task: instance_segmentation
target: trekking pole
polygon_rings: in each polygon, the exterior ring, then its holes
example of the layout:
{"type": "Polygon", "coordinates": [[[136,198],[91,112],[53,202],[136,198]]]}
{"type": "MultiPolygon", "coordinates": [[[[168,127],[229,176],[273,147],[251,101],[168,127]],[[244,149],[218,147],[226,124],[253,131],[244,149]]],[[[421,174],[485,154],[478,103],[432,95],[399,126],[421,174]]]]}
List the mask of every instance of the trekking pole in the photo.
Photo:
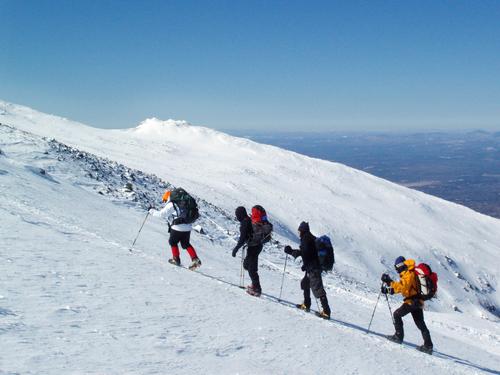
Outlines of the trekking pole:
{"type": "Polygon", "coordinates": [[[368,333],[370,332],[370,328],[374,317],[375,312],[379,302],[380,296],[381,298],[382,290],[383,282],[382,282],[379,294],[373,311],[371,317],[369,325],[367,329],[366,333],[368,333]]]}
{"type": "Polygon", "coordinates": [[[392,321],[394,326],[395,326],[395,322],[394,318],[390,304],[389,299],[386,293],[385,295],[387,302],[388,306],[391,316],[392,321]]]}
{"type": "Polygon", "coordinates": [[[131,252],[139,236],[146,221],[149,215],[149,211],[148,209],[146,216],[143,221],[141,226],[129,250],[131,252]]]}
{"type": "Polygon", "coordinates": [[[246,258],[246,254],[247,248],[244,248],[242,251],[243,258],[242,261],[242,286],[244,289],[245,285],[245,272],[244,259],[246,258]]]}
{"type": "Polygon", "coordinates": [[[241,253],[241,259],[240,276],[240,287],[243,288],[244,288],[244,266],[243,268],[244,259],[245,247],[243,247],[241,253]]]}
{"type": "Polygon", "coordinates": [[[321,311],[319,305],[318,300],[315,296],[315,299],[317,307],[319,313],[321,313],[321,311]]]}
{"type": "Polygon", "coordinates": [[[284,282],[285,273],[287,264],[288,256],[288,254],[287,253],[285,260],[282,279],[281,285],[280,292],[279,296],[278,301],[281,301],[282,292],[283,288],[284,282]]]}
{"type": "Polygon", "coordinates": [[[239,280],[240,288],[243,288],[243,249],[242,252],[241,259],[242,257],[240,264],[240,278],[239,280]]]}

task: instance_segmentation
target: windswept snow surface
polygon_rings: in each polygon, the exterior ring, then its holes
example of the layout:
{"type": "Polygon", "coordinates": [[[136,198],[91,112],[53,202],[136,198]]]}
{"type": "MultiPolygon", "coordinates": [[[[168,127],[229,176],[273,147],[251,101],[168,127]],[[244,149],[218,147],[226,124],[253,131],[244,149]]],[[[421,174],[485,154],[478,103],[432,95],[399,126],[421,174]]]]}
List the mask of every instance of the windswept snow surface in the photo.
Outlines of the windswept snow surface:
{"type": "Polygon", "coordinates": [[[26,107],[0,101],[0,122],[40,135],[51,138],[158,176],[190,191],[230,213],[239,205],[251,206],[258,203],[264,206],[273,220],[280,235],[296,241],[296,228],[301,220],[309,221],[314,234],[329,234],[333,239],[337,254],[336,271],[345,277],[366,285],[373,290],[377,289],[381,272],[393,270],[393,260],[400,255],[427,262],[440,275],[439,298],[428,305],[431,310],[448,312],[455,310],[489,318],[500,315],[500,236],[500,220],[477,213],[465,207],[400,186],[343,165],[311,158],[274,147],[231,136],[203,127],[192,126],[183,121],[147,119],[136,128],[127,130],[110,130],[96,129],[55,116],[44,114],[26,107]]]}
{"type": "MultiPolygon", "coordinates": [[[[323,373],[364,374],[381,373],[500,373],[500,331],[497,318],[481,307],[481,300],[497,303],[498,257],[498,221],[462,207],[412,191],[337,164],[328,163],[177,122],[166,124],[153,119],[130,131],[106,131],[89,128],[4,102],[0,108],[0,121],[122,162],[128,166],[161,176],[166,182],[123,166],[5,126],[0,126],[0,239],[0,338],[0,373],[45,374],[76,373],[96,374],[235,373],[249,374],[272,373],[323,373]],[[440,274],[440,297],[425,314],[437,352],[433,357],[417,352],[412,345],[421,343],[421,338],[409,316],[405,320],[407,345],[400,346],[386,341],[380,334],[393,333],[386,300],[380,299],[370,334],[364,333],[377,298],[380,273],[401,253],[429,261],[440,274]],[[282,304],[278,302],[284,258],[280,247],[294,233],[298,221],[309,218],[316,233],[330,232],[336,241],[338,263],[335,272],[325,278],[334,319],[330,323],[292,308],[290,303],[301,302],[300,263],[288,261],[282,304]],[[200,224],[208,234],[193,233],[192,240],[204,264],[198,273],[166,264],[168,253],[166,226],[158,218],[147,221],[132,253],[128,250],[147,212],[140,207],[169,183],[184,186],[203,198],[200,224]],[[240,201],[248,207],[258,202],[266,207],[281,231],[280,242],[268,247],[262,255],[260,274],[266,295],[259,299],[248,296],[238,287],[240,262],[230,256],[237,226],[231,219],[234,208],[240,201]],[[420,242],[435,244],[449,238],[457,248],[420,248],[420,242]],[[424,219],[423,228],[437,227],[420,234],[415,216],[424,219]],[[296,176],[301,176],[294,189],[284,183],[296,176]],[[305,201],[320,202],[320,194],[325,200],[318,210],[305,201]],[[356,222],[349,223],[350,209],[360,215],[356,222]],[[316,194],[299,195],[317,184],[316,194]],[[134,193],[122,189],[126,182],[132,182],[134,193]],[[478,276],[485,277],[488,284],[480,288],[478,276]],[[450,304],[456,304],[464,313],[454,312],[450,304]],[[415,208],[427,204],[426,215],[415,208]],[[250,181],[261,181],[260,191],[250,181]],[[362,209],[358,199],[371,204],[362,209]],[[371,212],[386,203],[386,210],[371,212]],[[439,226],[436,217],[448,219],[439,226]],[[417,210],[415,214],[396,205],[417,210]],[[338,187],[326,183],[339,180],[338,187]],[[326,185],[310,180],[311,175],[326,185]],[[399,217],[385,217],[400,211],[399,217]],[[237,170],[246,164],[247,172],[237,170]],[[283,169],[287,157],[289,170],[283,169]]],[[[400,304],[400,297],[391,298],[392,310],[400,304]]]]}

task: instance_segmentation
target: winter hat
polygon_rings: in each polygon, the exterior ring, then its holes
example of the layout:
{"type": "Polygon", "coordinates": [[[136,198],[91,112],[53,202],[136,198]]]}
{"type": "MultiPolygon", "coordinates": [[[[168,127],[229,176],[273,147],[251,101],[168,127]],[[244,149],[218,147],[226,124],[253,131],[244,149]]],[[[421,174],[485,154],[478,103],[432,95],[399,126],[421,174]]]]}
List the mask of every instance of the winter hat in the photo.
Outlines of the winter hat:
{"type": "Polygon", "coordinates": [[[301,222],[298,228],[298,231],[302,233],[309,232],[310,230],[308,222],[303,222],[305,221],[301,222]]]}
{"type": "Polygon", "coordinates": [[[245,208],[246,207],[240,206],[238,207],[237,207],[235,211],[235,215],[238,221],[242,221],[244,218],[248,216],[247,212],[245,208]]]}
{"type": "Polygon", "coordinates": [[[171,191],[170,190],[166,190],[164,194],[163,193],[162,202],[167,202],[169,200],[171,193],[171,191]]]}
{"type": "Polygon", "coordinates": [[[395,261],[394,266],[397,272],[400,273],[407,269],[407,267],[405,263],[404,263],[406,259],[402,256],[398,256],[395,261]]]}

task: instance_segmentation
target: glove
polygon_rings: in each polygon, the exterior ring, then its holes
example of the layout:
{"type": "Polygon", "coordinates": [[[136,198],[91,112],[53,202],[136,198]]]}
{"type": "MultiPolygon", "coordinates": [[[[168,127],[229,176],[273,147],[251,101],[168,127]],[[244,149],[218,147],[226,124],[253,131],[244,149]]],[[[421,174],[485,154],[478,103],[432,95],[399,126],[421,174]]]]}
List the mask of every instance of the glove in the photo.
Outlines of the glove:
{"type": "Polygon", "coordinates": [[[284,252],[287,254],[291,255],[293,251],[291,247],[292,246],[287,245],[286,247],[285,245],[284,252]]]}
{"type": "Polygon", "coordinates": [[[388,294],[393,295],[394,293],[394,289],[391,287],[390,287],[383,285],[381,288],[381,293],[386,294],[388,294]]]}
{"type": "Polygon", "coordinates": [[[390,284],[392,281],[391,277],[388,274],[384,273],[381,278],[381,282],[382,281],[387,284],[390,284]]]}
{"type": "Polygon", "coordinates": [[[234,248],[232,251],[232,257],[236,257],[238,250],[239,249],[234,248]]]}

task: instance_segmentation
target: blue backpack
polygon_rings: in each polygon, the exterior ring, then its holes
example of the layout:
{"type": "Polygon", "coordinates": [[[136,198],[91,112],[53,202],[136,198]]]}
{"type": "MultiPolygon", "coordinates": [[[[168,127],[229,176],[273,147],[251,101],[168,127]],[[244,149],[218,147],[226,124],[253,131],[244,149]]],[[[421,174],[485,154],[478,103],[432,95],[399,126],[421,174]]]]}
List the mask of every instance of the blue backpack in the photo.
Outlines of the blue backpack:
{"type": "Polygon", "coordinates": [[[316,247],[321,268],[324,271],[331,271],[335,262],[334,254],[334,250],[330,239],[326,234],[316,239],[316,247]]]}

